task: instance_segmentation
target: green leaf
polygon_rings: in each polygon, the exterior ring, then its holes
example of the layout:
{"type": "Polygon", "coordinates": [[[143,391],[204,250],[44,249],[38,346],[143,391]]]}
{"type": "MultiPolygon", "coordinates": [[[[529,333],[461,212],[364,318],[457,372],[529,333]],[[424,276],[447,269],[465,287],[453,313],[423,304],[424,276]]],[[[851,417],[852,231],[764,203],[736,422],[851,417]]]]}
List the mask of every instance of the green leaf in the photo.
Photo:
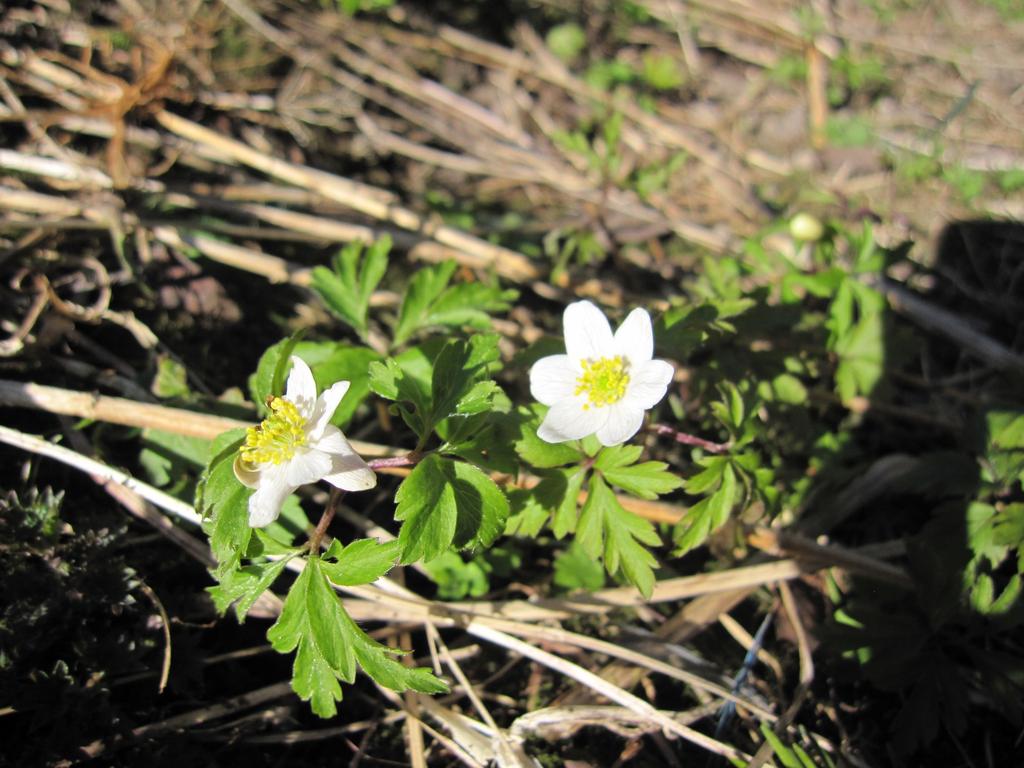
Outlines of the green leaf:
{"type": "Polygon", "coordinates": [[[550,468],[577,463],[583,459],[584,455],[574,442],[554,444],[546,442],[537,436],[537,430],[548,408],[534,402],[531,406],[517,408],[516,414],[519,418],[519,436],[515,443],[516,452],[524,462],[538,469],[550,468]]]}
{"type": "Polygon", "coordinates": [[[304,332],[300,331],[291,336],[278,342],[267,349],[261,357],[256,370],[249,378],[248,382],[252,401],[256,404],[261,413],[266,411],[266,399],[272,395],[280,395],[284,392],[285,380],[285,373],[289,364],[290,357],[304,332]]]}
{"type": "Polygon", "coordinates": [[[869,396],[882,376],[884,364],[884,337],[883,318],[881,314],[872,314],[864,317],[835,343],[835,351],[840,361],[835,374],[837,391],[842,401],[847,402],[858,395],[869,396]]]}
{"type": "Polygon", "coordinates": [[[558,554],[555,559],[554,566],[553,583],[566,590],[580,590],[595,591],[602,588],[605,583],[605,570],[595,559],[591,558],[579,544],[575,542],[570,548],[558,554]]]}
{"type": "Polygon", "coordinates": [[[545,38],[546,45],[552,52],[556,56],[564,62],[570,63],[582,52],[586,45],[586,36],[584,31],[577,23],[567,22],[551,28],[545,38]]]}
{"type": "Polygon", "coordinates": [[[354,586],[373,582],[391,570],[397,561],[400,551],[400,545],[397,540],[381,543],[376,539],[367,538],[354,541],[335,554],[336,562],[321,562],[321,569],[333,583],[343,586],[354,586]]]}
{"type": "Polygon", "coordinates": [[[649,461],[631,466],[608,470],[602,472],[605,480],[627,492],[644,499],[655,499],[660,495],[676,490],[683,485],[683,481],[678,476],[667,470],[668,464],[658,461],[649,461]]]}
{"type": "Polygon", "coordinates": [[[672,56],[662,53],[649,52],[643,56],[643,78],[653,88],[660,90],[668,90],[680,87],[684,81],[682,72],[678,64],[672,56]]]}
{"type": "Polygon", "coordinates": [[[450,444],[444,449],[446,454],[457,456],[488,471],[506,474],[515,474],[520,471],[520,463],[514,449],[514,442],[518,433],[517,417],[509,413],[511,401],[501,392],[493,401],[493,410],[457,421],[451,419],[446,426],[446,441],[450,444]]]}
{"type": "Polygon", "coordinates": [[[157,372],[151,386],[152,393],[161,399],[178,398],[187,398],[192,394],[187,381],[187,373],[185,367],[180,363],[165,355],[160,355],[157,361],[157,372]]]}
{"type": "Polygon", "coordinates": [[[320,295],[328,309],[365,339],[368,329],[367,320],[370,298],[383,277],[387,268],[391,239],[386,234],[363,252],[363,243],[351,242],[334,258],[333,270],[321,266],[313,269],[311,287],[320,295]]]}
{"type": "Polygon", "coordinates": [[[350,683],[354,679],[357,661],[364,671],[379,683],[398,691],[410,688],[427,693],[447,692],[447,686],[428,670],[407,668],[388,657],[395,652],[370,639],[348,615],[326,578],[320,558],[311,557],[285,599],[281,615],[266,635],[276,651],[286,653],[297,649],[293,670],[292,688],[304,700],[309,701],[314,712],[322,717],[333,717],[337,711],[336,702],[343,700],[339,680],[350,683]]]}
{"type": "Polygon", "coordinates": [[[577,466],[549,471],[542,474],[540,482],[528,491],[520,491],[517,498],[520,508],[517,512],[517,520],[511,520],[506,533],[532,537],[537,535],[545,523],[551,520],[552,530],[558,540],[575,530],[578,514],[577,500],[587,473],[583,468],[577,466]]]}
{"type": "Polygon", "coordinates": [[[245,550],[252,532],[248,522],[248,500],[252,490],[241,484],[234,475],[233,463],[239,447],[244,439],[245,430],[237,429],[224,433],[214,440],[210,450],[212,458],[197,487],[196,504],[197,511],[204,518],[203,527],[209,538],[212,551],[219,562],[227,562],[245,550]]]}
{"type": "Polygon", "coordinates": [[[447,551],[449,547],[468,548],[487,546],[503,531],[509,512],[508,502],[504,494],[488,476],[474,466],[433,455],[420,462],[399,487],[396,496],[397,505],[395,518],[404,522],[398,536],[401,546],[401,563],[406,564],[420,559],[429,561],[447,551]]]}
{"type": "Polygon", "coordinates": [[[767,723],[761,722],[761,731],[766,740],[771,746],[773,751],[785,768],[803,768],[800,760],[792,748],[788,746],[778,737],[767,723]]]}
{"type": "Polygon", "coordinates": [[[180,481],[170,492],[175,493],[177,488],[191,471],[204,466],[209,456],[210,440],[147,428],[142,431],[143,446],[139,459],[154,486],[165,487],[173,481],[180,481]]]}
{"type": "Polygon", "coordinates": [[[675,540],[676,548],[674,554],[680,556],[700,545],[716,530],[726,522],[734,505],[737,487],[736,474],[731,464],[725,464],[721,472],[721,480],[718,490],[710,496],[702,500],[690,508],[677,529],[675,540]]]}
{"type": "Polygon", "coordinates": [[[326,662],[339,678],[350,683],[355,677],[355,660],[354,655],[341,630],[347,617],[344,613],[339,599],[322,571],[320,558],[313,557],[307,560],[306,567],[311,573],[306,594],[306,606],[309,635],[326,662]]]}
{"type": "Polygon", "coordinates": [[[1020,449],[1024,449],[1024,415],[1020,415],[1000,427],[998,431],[992,436],[991,441],[994,446],[1005,450],[1020,449]]]}
{"type": "Polygon", "coordinates": [[[395,401],[401,416],[408,426],[414,431],[421,442],[425,441],[432,428],[429,411],[430,395],[426,387],[404,369],[396,358],[388,358],[383,361],[371,363],[368,370],[370,388],[381,397],[395,401]]]}
{"type": "Polygon", "coordinates": [[[495,334],[482,334],[471,337],[468,341],[450,339],[441,350],[434,362],[431,387],[432,397],[430,419],[433,425],[450,416],[471,415],[487,409],[500,389],[493,381],[484,380],[500,356],[498,345],[499,337],[495,334]]]}
{"type": "Polygon", "coordinates": [[[281,613],[275,622],[267,631],[267,638],[274,649],[280,653],[286,653],[295,649],[301,643],[306,627],[306,597],[312,573],[309,569],[303,569],[289,591],[284,601],[281,613]]]}
{"type": "Polygon", "coordinates": [[[468,326],[482,329],[490,326],[489,312],[505,311],[517,295],[517,291],[505,290],[480,283],[466,283],[448,287],[449,282],[457,267],[456,262],[450,260],[436,265],[422,268],[412,278],[406,290],[394,330],[394,346],[402,345],[417,330],[432,326],[468,326]]]}
{"type": "Polygon", "coordinates": [[[713,456],[700,459],[697,463],[706,469],[687,479],[684,484],[686,492],[692,495],[699,495],[704,493],[720,483],[722,474],[730,462],[730,458],[726,456],[713,456]]]}
{"type": "Polygon", "coordinates": [[[772,381],[771,387],[774,398],[779,402],[791,405],[804,405],[807,401],[808,394],[805,386],[795,375],[784,373],[775,377],[772,381]]]}
{"type": "Polygon", "coordinates": [[[370,387],[378,394],[397,403],[404,420],[417,434],[422,443],[435,427],[444,439],[463,440],[469,438],[462,428],[464,419],[497,408],[498,401],[504,396],[499,386],[488,377],[499,364],[498,337],[493,334],[479,334],[467,341],[451,340],[445,343],[431,362],[422,351],[409,350],[396,357],[369,366],[370,387]],[[420,367],[425,362],[425,370],[413,370],[413,366],[420,367]],[[429,374],[429,379],[424,380],[423,374],[429,374]],[[447,423],[450,418],[457,421],[447,423]]]}
{"type": "Polygon", "coordinates": [[[266,563],[248,565],[229,571],[222,576],[218,584],[207,589],[219,613],[224,614],[233,603],[238,622],[243,622],[248,611],[256,601],[276,580],[292,557],[285,557],[278,560],[266,563]]]}
{"type": "Polygon", "coordinates": [[[599,475],[595,475],[591,480],[588,497],[580,516],[576,531],[576,541],[588,556],[593,559],[602,558],[607,572],[613,575],[621,569],[624,576],[648,599],[651,595],[654,583],[653,569],[658,566],[657,559],[642,545],[657,546],[662,542],[651,523],[625,510],[599,475]]]}
{"type": "Polygon", "coordinates": [[[305,641],[299,645],[293,666],[292,687],[296,694],[304,701],[309,701],[312,711],[321,718],[333,718],[337,713],[336,703],[342,700],[343,694],[334,670],[329,665],[325,658],[311,641],[305,641]]]}
{"type": "Polygon", "coordinates": [[[620,445],[602,448],[595,459],[594,467],[602,471],[613,470],[634,464],[643,452],[642,446],[630,445],[620,445]]]}
{"type": "Polygon", "coordinates": [[[433,675],[429,669],[408,667],[399,663],[392,657],[403,652],[387,647],[375,641],[367,635],[346,615],[348,632],[359,664],[365,672],[379,684],[396,691],[413,690],[428,694],[443,694],[449,691],[447,684],[433,675]]]}
{"type": "Polygon", "coordinates": [[[487,593],[490,588],[488,576],[478,562],[473,561],[467,562],[456,552],[448,551],[424,565],[427,575],[438,585],[437,598],[444,600],[459,600],[468,597],[479,597],[487,593]]]}
{"type": "Polygon", "coordinates": [[[1002,508],[994,517],[992,521],[993,528],[992,540],[994,544],[1016,548],[1024,547],[1024,503],[1011,503],[1002,508]]]}
{"type": "Polygon", "coordinates": [[[343,429],[347,427],[356,411],[369,395],[370,389],[368,370],[370,364],[382,358],[378,353],[366,347],[354,346],[338,342],[301,342],[295,349],[295,353],[309,364],[319,391],[324,391],[338,381],[350,381],[350,386],[331,419],[331,423],[343,429]]]}

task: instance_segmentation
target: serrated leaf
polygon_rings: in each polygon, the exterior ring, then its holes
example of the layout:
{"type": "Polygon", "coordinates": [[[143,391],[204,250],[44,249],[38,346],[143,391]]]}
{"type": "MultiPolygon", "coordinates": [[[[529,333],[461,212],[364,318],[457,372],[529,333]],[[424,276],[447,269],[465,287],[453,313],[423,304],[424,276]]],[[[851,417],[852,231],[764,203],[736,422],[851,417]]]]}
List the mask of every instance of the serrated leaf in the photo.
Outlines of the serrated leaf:
{"type": "Polygon", "coordinates": [[[494,380],[478,381],[457,402],[455,408],[455,415],[474,415],[492,409],[495,398],[503,391],[494,380]]]}
{"type": "Polygon", "coordinates": [[[396,691],[412,690],[428,694],[443,694],[449,691],[448,685],[433,675],[429,669],[408,667],[398,662],[392,656],[404,652],[389,648],[375,641],[363,632],[347,615],[349,627],[349,632],[357,660],[364,671],[379,684],[396,691]]]}
{"type": "Polygon", "coordinates": [[[517,418],[508,412],[512,404],[502,392],[494,401],[493,410],[456,422],[452,419],[442,427],[447,427],[444,437],[449,444],[444,453],[457,456],[488,471],[515,475],[521,468],[514,449],[514,442],[518,433],[517,418]]]}
{"type": "Polygon", "coordinates": [[[340,679],[350,683],[355,677],[355,658],[352,649],[343,634],[343,625],[346,619],[339,600],[322,571],[320,558],[313,557],[308,560],[305,568],[311,572],[306,593],[306,612],[309,629],[309,636],[329,666],[340,679]]]}
{"type": "Polygon", "coordinates": [[[504,494],[486,474],[469,464],[432,455],[425,458],[402,483],[396,494],[397,505],[395,518],[404,522],[399,533],[402,564],[435,558],[453,546],[457,548],[471,548],[488,545],[503,531],[509,512],[508,502],[504,494]]]}
{"type": "Polygon", "coordinates": [[[649,461],[638,464],[605,471],[602,474],[607,481],[627,492],[645,499],[655,499],[660,495],[676,490],[683,485],[683,481],[678,476],[667,470],[668,464],[658,461],[649,461]]]}
{"type": "Polygon", "coordinates": [[[267,563],[250,564],[228,572],[222,575],[218,584],[207,589],[219,613],[224,614],[233,603],[238,622],[243,622],[248,611],[256,601],[276,580],[291,558],[287,557],[267,563]]]}
{"type": "Polygon", "coordinates": [[[594,467],[602,471],[612,470],[634,464],[642,453],[644,447],[635,445],[621,445],[602,448],[595,459],[594,467]]]}
{"type": "Polygon", "coordinates": [[[286,653],[295,649],[302,640],[306,627],[306,597],[309,586],[311,573],[308,569],[303,569],[291,587],[283,603],[282,610],[276,621],[267,631],[267,638],[275,650],[280,653],[286,653]]]}
{"type": "Polygon", "coordinates": [[[535,538],[540,532],[551,516],[550,512],[541,506],[531,492],[524,489],[511,489],[506,493],[510,503],[511,513],[506,525],[505,536],[512,536],[518,535],[529,538],[535,538]]]}
{"type": "Polygon", "coordinates": [[[588,496],[578,521],[575,540],[592,559],[603,558],[606,570],[613,575],[621,569],[624,576],[646,597],[650,597],[654,583],[653,569],[658,566],[657,559],[642,545],[657,546],[662,542],[651,523],[625,510],[608,487],[597,474],[591,478],[588,496]]]}
{"type": "Polygon", "coordinates": [[[491,322],[487,312],[504,311],[518,293],[478,283],[468,283],[447,287],[457,265],[454,261],[447,261],[440,264],[422,268],[412,278],[406,290],[394,331],[394,345],[400,345],[419,329],[439,325],[487,328],[491,322]]]}
{"type": "Polygon", "coordinates": [[[836,342],[834,350],[840,361],[836,371],[837,393],[845,403],[858,395],[870,395],[875,386],[882,377],[884,366],[884,339],[883,319],[881,314],[872,314],[864,317],[845,335],[836,342]]]}
{"type": "Polygon", "coordinates": [[[381,543],[376,539],[369,538],[354,541],[335,553],[336,562],[321,561],[321,569],[333,583],[343,586],[354,586],[374,582],[393,568],[397,561],[401,547],[397,540],[381,543]]]}
{"type": "Polygon", "coordinates": [[[580,462],[585,456],[574,443],[553,444],[542,440],[537,434],[537,430],[547,410],[543,405],[533,404],[531,406],[518,408],[516,413],[520,420],[518,437],[515,441],[515,451],[525,463],[539,469],[552,468],[580,462]]]}
{"type": "Polygon", "coordinates": [[[313,268],[311,286],[320,295],[328,309],[341,320],[351,326],[361,337],[365,338],[368,326],[367,321],[370,298],[383,277],[387,267],[391,238],[385,235],[367,248],[364,256],[362,243],[352,242],[336,255],[332,270],[322,266],[313,268]]]}
{"type": "Polygon", "coordinates": [[[248,524],[248,500],[252,490],[241,484],[234,475],[233,462],[238,448],[244,439],[244,430],[238,429],[224,433],[214,440],[210,449],[212,458],[196,489],[196,509],[203,518],[203,529],[209,537],[211,549],[219,562],[224,563],[245,550],[252,532],[248,524]]]}
{"type": "Polygon", "coordinates": [[[692,495],[700,495],[714,487],[720,482],[723,471],[730,461],[730,457],[720,456],[702,458],[698,463],[704,470],[686,480],[684,484],[686,492],[692,495]]]}
{"type": "Polygon", "coordinates": [[[343,429],[347,427],[356,411],[369,395],[370,389],[368,370],[370,364],[382,358],[378,353],[366,347],[348,345],[343,343],[313,342],[302,342],[296,346],[295,353],[309,364],[319,391],[324,391],[337,381],[350,381],[350,386],[331,418],[331,423],[343,429]]]}
{"type": "Polygon", "coordinates": [[[468,340],[450,340],[441,347],[432,361],[421,352],[411,356],[408,351],[397,357],[371,364],[369,368],[370,387],[378,394],[397,403],[404,419],[423,442],[432,430],[437,429],[442,438],[466,439],[464,419],[494,409],[504,396],[499,386],[488,378],[498,363],[497,335],[483,333],[468,340]],[[425,363],[425,371],[411,370],[410,364],[421,366],[425,363]],[[447,419],[457,419],[457,425],[447,424],[447,419]],[[430,377],[424,381],[423,374],[430,377]]]}
{"type": "Polygon", "coordinates": [[[503,290],[497,287],[480,283],[463,283],[447,288],[430,308],[429,312],[422,326],[467,326],[484,330],[490,326],[490,313],[505,311],[518,294],[515,290],[509,289],[503,290]]]}
{"type": "Polygon", "coordinates": [[[313,712],[321,718],[333,718],[337,713],[336,702],[342,701],[343,695],[337,677],[326,660],[311,641],[305,641],[299,644],[293,666],[292,689],[303,700],[309,702],[313,712]]]}
{"type": "Polygon", "coordinates": [[[675,539],[676,547],[674,554],[680,556],[700,545],[716,530],[726,522],[735,502],[737,484],[735,472],[730,464],[725,464],[722,470],[720,487],[710,496],[702,500],[690,508],[678,526],[675,539]]]}
{"type": "MultiPolygon", "coordinates": [[[[478,384],[493,385],[486,388],[487,397],[492,398],[500,390],[495,383],[483,379],[489,374],[492,365],[499,359],[498,336],[494,334],[473,335],[468,341],[450,340],[441,350],[434,362],[431,389],[431,417],[432,426],[444,419],[455,415],[477,413],[481,391],[475,391],[478,384]],[[460,411],[458,406],[466,398],[470,410],[460,411]]],[[[481,410],[489,405],[490,400],[485,399],[481,410]]]]}
{"type": "Polygon", "coordinates": [[[524,490],[518,492],[518,520],[507,529],[506,533],[532,537],[537,535],[546,523],[550,520],[552,531],[557,538],[561,539],[575,530],[578,514],[578,496],[588,472],[580,467],[571,467],[548,471],[541,474],[540,482],[528,491],[524,490]]]}
{"type": "Polygon", "coordinates": [[[313,557],[308,560],[305,568],[294,583],[285,600],[281,615],[266,635],[276,651],[284,653],[297,649],[293,669],[292,688],[304,700],[309,701],[314,712],[322,717],[330,717],[337,713],[336,703],[343,698],[339,680],[351,682],[355,677],[356,662],[377,682],[400,691],[410,688],[427,693],[447,692],[447,686],[427,670],[406,668],[385,657],[396,652],[373,641],[355,623],[347,613],[326,578],[319,558],[313,557]]]}
{"type": "Polygon", "coordinates": [[[406,372],[395,358],[388,358],[383,361],[371,363],[368,370],[370,388],[381,397],[395,401],[403,419],[421,441],[425,440],[431,429],[429,418],[429,393],[421,383],[406,372]]]}

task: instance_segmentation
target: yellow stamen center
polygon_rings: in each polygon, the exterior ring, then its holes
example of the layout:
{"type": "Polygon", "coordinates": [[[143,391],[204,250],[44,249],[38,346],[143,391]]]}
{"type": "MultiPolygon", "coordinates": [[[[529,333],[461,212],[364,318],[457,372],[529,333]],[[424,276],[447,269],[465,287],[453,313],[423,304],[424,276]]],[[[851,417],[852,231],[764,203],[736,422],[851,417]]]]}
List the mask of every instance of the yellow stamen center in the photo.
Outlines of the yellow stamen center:
{"type": "Polygon", "coordinates": [[[622,355],[609,358],[589,359],[582,360],[582,374],[576,379],[575,395],[586,394],[588,401],[583,407],[587,411],[591,406],[601,407],[616,403],[624,397],[630,378],[627,371],[629,363],[622,355]]]}
{"type": "Polygon", "coordinates": [[[294,456],[296,448],[306,443],[305,420],[293,403],[281,397],[273,397],[268,404],[272,414],[258,426],[247,428],[246,440],[240,450],[242,460],[247,464],[253,465],[270,462],[276,465],[289,460],[294,456]]]}

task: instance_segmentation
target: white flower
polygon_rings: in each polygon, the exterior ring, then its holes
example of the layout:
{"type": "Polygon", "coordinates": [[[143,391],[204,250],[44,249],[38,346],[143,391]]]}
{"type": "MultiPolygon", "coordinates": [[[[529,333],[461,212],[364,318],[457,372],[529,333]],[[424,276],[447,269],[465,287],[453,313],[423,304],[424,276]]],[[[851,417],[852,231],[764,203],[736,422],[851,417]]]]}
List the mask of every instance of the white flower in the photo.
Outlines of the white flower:
{"type": "Polygon", "coordinates": [[[272,414],[258,426],[248,428],[246,439],[234,464],[235,476],[246,486],[256,489],[250,498],[248,506],[250,527],[264,527],[277,519],[285,498],[299,486],[323,480],[344,491],[362,491],[376,486],[376,474],[354,450],[340,430],[329,422],[350,384],[346,381],[337,382],[317,397],[316,386],[311,370],[301,358],[293,357],[284,397],[272,397],[269,404],[272,414]]]}
{"type": "Polygon", "coordinates": [[[537,361],[530,370],[531,392],[534,398],[550,408],[538,430],[538,436],[547,442],[556,443],[582,438],[595,433],[601,444],[607,446],[620,444],[635,435],[641,427],[645,410],[651,408],[663,398],[673,375],[673,367],[666,361],[653,359],[653,332],[649,314],[643,309],[634,309],[613,335],[609,323],[601,311],[588,300],[569,304],[563,314],[566,354],[546,357],[537,361]]]}

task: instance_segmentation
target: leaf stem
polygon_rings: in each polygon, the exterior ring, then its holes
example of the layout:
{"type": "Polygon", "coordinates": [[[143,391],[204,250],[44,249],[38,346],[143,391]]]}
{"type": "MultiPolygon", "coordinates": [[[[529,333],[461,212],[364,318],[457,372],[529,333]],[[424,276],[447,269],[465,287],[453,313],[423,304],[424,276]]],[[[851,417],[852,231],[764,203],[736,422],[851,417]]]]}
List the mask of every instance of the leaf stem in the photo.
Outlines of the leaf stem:
{"type": "Polygon", "coordinates": [[[659,435],[669,435],[678,442],[682,444],[699,447],[711,453],[723,453],[729,450],[732,446],[732,442],[720,443],[712,442],[688,433],[682,432],[670,426],[661,424],[654,424],[649,428],[659,435]]]}
{"type": "Polygon", "coordinates": [[[340,500],[344,493],[343,491],[337,488],[332,488],[330,496],[321,518],[316,527],[307,544],[309,551],[314,554],[318,554],[320,549],[321,542],[337,510],[340,500]]]}

